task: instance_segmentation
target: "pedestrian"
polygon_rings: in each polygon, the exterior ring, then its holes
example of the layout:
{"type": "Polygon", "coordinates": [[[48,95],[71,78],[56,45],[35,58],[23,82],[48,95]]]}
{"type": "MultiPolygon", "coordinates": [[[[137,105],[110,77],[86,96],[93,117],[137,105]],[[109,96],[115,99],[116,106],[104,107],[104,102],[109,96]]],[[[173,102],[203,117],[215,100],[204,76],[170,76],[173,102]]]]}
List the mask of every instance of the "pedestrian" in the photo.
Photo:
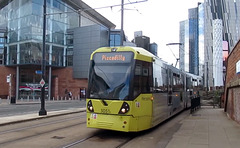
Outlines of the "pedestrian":
{"type": "Polygon", "coordinates": [[[72,99],[72,94],[70,90],[69,93],[69,98],[72,99]]]}

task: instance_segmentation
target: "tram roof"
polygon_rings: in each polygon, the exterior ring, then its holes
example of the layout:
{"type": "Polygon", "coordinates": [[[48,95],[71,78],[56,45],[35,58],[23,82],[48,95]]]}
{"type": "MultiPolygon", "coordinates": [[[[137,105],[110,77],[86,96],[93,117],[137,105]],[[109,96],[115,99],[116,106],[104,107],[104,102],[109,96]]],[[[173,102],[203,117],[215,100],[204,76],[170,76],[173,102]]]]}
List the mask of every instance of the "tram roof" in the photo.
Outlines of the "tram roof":
{"type": "Polygon", "coordinates": [[[159,58],[151,53],[143,48],[137,47],[123,46],[119,46],[121,47],[103,47],[99,48],[92,53],[91,58],[92,59],[93,54],[97,52],[111,52],[115,51],[113,52],[126,51],[130,51],[134,53],[135,55],[134,54],[134,59],[139,59],[145,61],[152,62],[154,58],[155,59],[158,59],[156,58],[160,59],[159,58]]]}

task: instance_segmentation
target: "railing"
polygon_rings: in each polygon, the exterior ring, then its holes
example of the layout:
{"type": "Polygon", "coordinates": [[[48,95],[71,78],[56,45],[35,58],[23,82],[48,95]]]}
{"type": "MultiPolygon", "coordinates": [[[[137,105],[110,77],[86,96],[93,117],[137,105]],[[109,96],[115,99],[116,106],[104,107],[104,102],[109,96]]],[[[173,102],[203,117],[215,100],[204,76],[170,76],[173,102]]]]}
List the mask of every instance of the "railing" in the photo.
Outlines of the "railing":
{"type": "Polygon", "coordinates": [[[192,98],[191,100],[191,104],[190,113],[192,113],[198,109],[199,109],[201,105],[200,101],[200,97],[195,97],[197,98],[192,98]]]}

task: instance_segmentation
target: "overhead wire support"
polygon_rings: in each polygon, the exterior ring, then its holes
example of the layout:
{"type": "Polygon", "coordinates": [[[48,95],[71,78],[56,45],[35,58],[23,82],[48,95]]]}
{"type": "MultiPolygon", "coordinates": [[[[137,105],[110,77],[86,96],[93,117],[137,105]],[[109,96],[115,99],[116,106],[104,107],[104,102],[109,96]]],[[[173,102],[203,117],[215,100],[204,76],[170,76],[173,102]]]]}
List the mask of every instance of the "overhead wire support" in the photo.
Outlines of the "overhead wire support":
{"type": "Polygon", "coordinates": [[[124,5],[136,4],[137,3],[147,2],[149,0],[141,0],[143,1],[138,1],[126,3],[113,5],[109,6],[105,6],[96,8],[88,9],[84,9],[83,11],[91,10],[94,9],[94,10],[107,8],[118,7],[124,5]]]}
{"type": "Polygon", "coordinates": [[[178,59],[172,50],[169,46],[170,45],[179,45],[179,46],[184,44],[182,43],[169,43],[165,45],[169,47],[169,48],[176,60],[175,67],[176,67],[179,60],[179,57],[178,59]]]}

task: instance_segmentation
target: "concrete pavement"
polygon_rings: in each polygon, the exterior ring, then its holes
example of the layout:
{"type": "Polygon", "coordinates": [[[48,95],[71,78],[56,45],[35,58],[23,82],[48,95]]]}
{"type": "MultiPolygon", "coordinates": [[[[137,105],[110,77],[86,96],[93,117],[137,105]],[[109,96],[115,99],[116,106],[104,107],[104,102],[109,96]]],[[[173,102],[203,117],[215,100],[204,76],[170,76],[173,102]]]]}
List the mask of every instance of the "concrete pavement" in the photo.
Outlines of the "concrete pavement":
{"type": "MultiPolygon", "coordinates": [[[[20,115],[13,115],[4,117],[0,117],[0,126],[16,123],[18,123],[28,121],[44,118],[52,117],[55,116],[59,116],[69,114],[81,112],[87,111],[85,107],[82,108],[70,108],[65,110],[53,111],[49,111],[48,110],[47,115],[41,116],[38,115],[38,113],[32,113],[20,115]]],[[[0,103],[0,107],[3,107],[7,105],[10,105],[9,100],[3,99],[2,99],[0,103]]],[[[20,104],[27,104],[31,105],[33,103],[39,103],[40,105],[40,102],[34,101],[29,102],[29,101],[21,101],[17,103],[20,104]]],[[[52,102],[54,102],[53,100],[52,102]]],[[[56,100],[55,102],[57,102],[56,100]]]]}
{"type": "Polygon", "coordinates": [[[181,126],[179,130],[175,133],[170,141],[167,146],[167,148],[239,148],[240,146],[240,124],[237,123],[229,118],[224,111],[224,109],[219,109],[211,107],[204,107],[204,105],[201,109],[197,110],[194,114],[190,115],[185,119],[181,122],[181,126]]]}
{"type": "MultiPolygon", "coordinates": [[[[224,109],[214,108],[211,106],[203,106],[191,115],[190,113],[188,117],[181,121],[181,126],[177,132],[173,134],[172,138],[169,142],[166,147],[169,148],[240,148],[240,124],[237,123],[229,118],[224,111],[224,109]]],[[[65,114],[69,114],[77,112],[84,112],[87,108],[75,108],[71,109],[58,111],[52,111],[48,112],[46,116],[39,116],[37,113],[31,114],[3,117],[0,118],[0,126],[15,123],[34,120],[41,118],[43,118],[55,116],[59,116],[65,114]]]]}

